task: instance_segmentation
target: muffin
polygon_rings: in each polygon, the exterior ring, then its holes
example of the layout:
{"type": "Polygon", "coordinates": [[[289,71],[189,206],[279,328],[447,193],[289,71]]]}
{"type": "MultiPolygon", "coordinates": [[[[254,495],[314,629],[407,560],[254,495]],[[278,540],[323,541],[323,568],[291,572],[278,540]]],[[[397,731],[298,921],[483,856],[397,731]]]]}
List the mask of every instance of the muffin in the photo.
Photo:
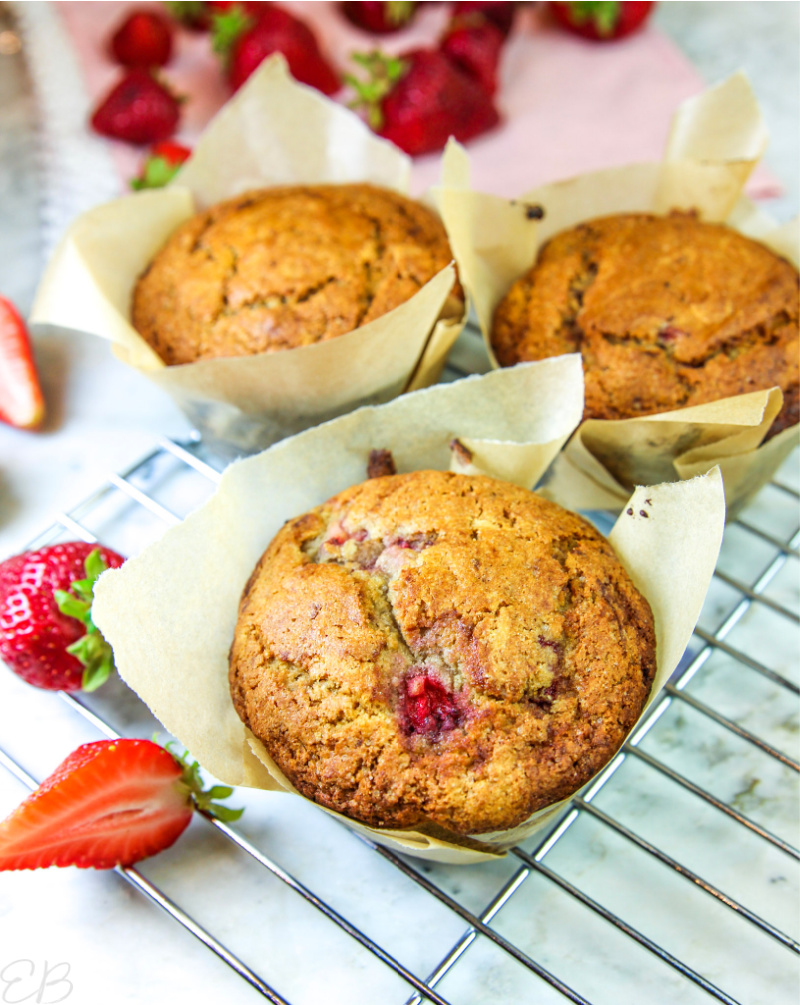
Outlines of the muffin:
{"type": "Polygon", "coordinates": [[[320,804],[373,827],[412,828],[433,824],[463,836],[513,828],[539,809],[572,794],[610,759],[642,712],[656,671],[653,616],[606,540],[582,518],[519,487],[487,477],[420,471],[375,478],[346,490],[314,510],[286,523],[264,553],[244,590],[230,656],[230,692],[238,713],[300,793],[320,804]]]}
{"type": "Polygon", "coordinates": [[[216,205],[184,222],[170,237],[137,281],[132,298],[132,324],[142,337],[168,365],[210,358],[250,355],[308,345],[336,337],[369,322],[401,305],[453,259],[440,219],[426,207],[395,192],[365,184],[279,187],[250,191],[216,205]]]}
{"type": "Polygon", "coordinates": [[[798,270],[762,245],[725,226],[701,222],[694,214],[674,214],[664,217],[642,214],[623,214],[593,220],[558,234],[544,246],[534,266],[514,283],[495,311],[490,341],[501,366],[578,351],[582,353],[586,385],[584,418],[626,419],[689,406],[778,385],[784,393],[784,404],[770,431],[770,436],[798,422],[798,270]]]}

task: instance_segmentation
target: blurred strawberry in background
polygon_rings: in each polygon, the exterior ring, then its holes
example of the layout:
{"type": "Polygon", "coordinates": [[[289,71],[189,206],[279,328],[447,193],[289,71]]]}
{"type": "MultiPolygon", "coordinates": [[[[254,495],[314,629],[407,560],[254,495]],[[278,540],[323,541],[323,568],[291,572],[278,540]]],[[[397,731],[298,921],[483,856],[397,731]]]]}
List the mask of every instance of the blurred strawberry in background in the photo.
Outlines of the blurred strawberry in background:
{"type": "Polygon", "coordinates": [[[414,2],[344,2],[340,4],[342,11],[349,21],[357,27],[365,31],[375,34],[386,34],[395,32],[405,27],[412,21],[417,10],[418,4],[414,2]]]}
{"type": "Polygon", "coordinates": [[[129,71],[102,100],[92,115],[91,124],[95,130],[103,135],[137,144],[148,144],[167,139],[176,131],[180,116],[179,99],[146,69],[137,68],[129,71]]]}
{"type": "Polygon", "coordinates": [[[496,93],[498,85],[497,77],[504,40],[504,35],[496,25],[478,11],[458,16],[454,18],[440,44],[441,51],[461,69],[473,78],[490,96],[496,93]]]}
{"type": "Polygon", "coordinates": [[[500,119],[490,97],[474,79],[455,65],[442,51],[415,49],[397,58],[375,53],[353,55],[353,60],[367,72],[367,78],[360,80],[350,74],[345,79],[356,90],[357,98],[351,106],[365,109],[367,121],[373,130],[413,156],[443,149],[450,135],[464,142],[496,126],[500,119]]]}
{"type": "Polygon", "coordinates": [[[512,2],[455,2],[452,13],[454,19],[475,14],[480,14],[495,25],[504,37],[509,34],[513,25],[517,4],[512,2]]]}
{"type": "Polygon", "coordinates": [[[248,10],[235,3],[227,12],[217,14],[213,20],[213,43],[215,51],[222,56],[228,79],[233,89],[237,90],[266,58],[276,52],[283,54],[293,77],[298,81],[313,87],[327,95],[335,94],[342,86],[337,74],[321,52],[315,35],[305,23],[276,4],[258,4],[256,9],[248,10]]]}
{"type": "Polygon", "coordinates": [[[169,61],[172,53],[172,27],[168,19],[156,12],[149,10],[134,10],[123,21],[112,36],[110,44],[111,52],[115,61],[126,67],[162,67],[169,61]]]}
{"type": "Polygon", "coordinates": [[[626,2],[615,2],[611,0],[576,0],[576,2],[550,2],[549,7],[558,23],[570,31],[585,38],[597,41],[610,41],[627,36],[642,26],[649,16],[656,3],[633,0],[626,2]]]}

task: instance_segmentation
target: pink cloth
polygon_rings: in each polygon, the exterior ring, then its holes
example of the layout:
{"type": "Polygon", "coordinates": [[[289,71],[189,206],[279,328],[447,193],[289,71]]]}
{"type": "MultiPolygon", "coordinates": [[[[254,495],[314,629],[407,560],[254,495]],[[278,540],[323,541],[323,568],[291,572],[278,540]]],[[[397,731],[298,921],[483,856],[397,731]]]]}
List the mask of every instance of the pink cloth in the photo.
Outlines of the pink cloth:
{"type": "MultiPolygon", "coordinates": [[[[704,82],[681,52],[656,27],[648,27],[627,39],[605,44],[593,43],[561,31],[551,23],[542,5],[522,9],[504,53],[497,104],[504,118],[501,127],[469,143],[475,189],[512,197],[543,183],[605,167],[661,159],[672,115],[682,100],[703,90],[704,82]]],[[[327,55],[344,71],[353,70],[348,54],[377,47],[394,54],[416,47],[433,45],[448,21],[448,3],[424,3],[413,26],[396,35],[379,38],[358,31],[339,13],[337,3],[291,2],[284,4],[312,24],[327,55]]],[[[190,146],[230,93],[206,34],[178,30],[175,53],[164,74],[178,93],[186,95],[179,138],[190,146]]],[[[73,41],[93,104],[112,86],[121,71],[108,57],[107,40],[128,9],[156,4],[60,2],[56,5],[73,41]]],[[[428,155],[414,160],[412,191],[420,193],[439,180],[439,155],[428,155]]],[[[781,195],[780,186],[768,170],[759,165],[748,185],[748,194],[757,199],[781,195]]],[[[115,160],[124,181],[138,173],[142,151],[115,141],[115,160]]],[[[346,90],[338,98],[347,101],[346,90]]]]}

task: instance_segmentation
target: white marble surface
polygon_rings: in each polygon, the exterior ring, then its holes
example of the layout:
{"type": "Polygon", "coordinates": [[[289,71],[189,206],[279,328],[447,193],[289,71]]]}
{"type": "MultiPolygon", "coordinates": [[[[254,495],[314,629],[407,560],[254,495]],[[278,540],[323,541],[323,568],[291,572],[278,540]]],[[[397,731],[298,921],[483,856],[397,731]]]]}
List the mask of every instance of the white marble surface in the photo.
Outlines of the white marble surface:
{"type": "MultiPolygon", "coordinates": [[[[255,1002],[259,996],[174,922],[114,874],[52,869],[41,873],[4,874],[0,882],[0,1001],[137,1002],[255,1002]],[[61,963],[50,985],[39,992],[44,967],[61,963]]],[[[187,425],[168,399],[113,360],[107,346],[95,339],[44,333],[36,341],[51,416],[41,434],[25,434],[0,425],[0,558],[13,552],[106,480],[148,450],[160,434],[185,435],[187,425]]],[[[404,1002],[411,991],[404,982],[285,886],[197,820],[179,845],[140,868],[294,1004],[404,1002]]],[[[789,1005],[798,999],[796,956],[588,816],[580,818],[546,859],[547,864],[746,1005],[789,1005]]],[[[238,829],[422,978],[429,973],[466,929],[466,922],[309,804],[279,795],[239,792],[248,809],[238,829]]],[[[596,804],[783,930],[798,939],[797,864],[636,760],[628,759],[596,804]]],[[[710,998],[540,875],[527,878],[493,922],[496,929],[594,1003],[700,1003],[710,998]]],[[[798,3],[661,3],[658,19],[712,82],[743,64],[753,79],[774,134],[769,164],[787,186],[775,214],[786,219],[798,205],[798,3]]],[[[684,705],[674,703],[643,742],[644,749],[785,839],[797,843],[797,783],[793,772],[684,705]]],[[[20,57],[0,55],[0,290],[28,308],[39,271],[32,125],[34,112],[20,57]]],[[[42,777],[77,744],[100,735],[59,697],[32,690],[5,672],[0,675],[0,745],[36,777],[42,777]]],[[[798,754],[797,702],[780,688],[724,654],[716,653],[689,683],[689,693],[794,757],[798,754]]],[[[482,936],[438,986],[451,1003],[559,1002],[565,999],[482,936]]],[[[756,606],[735,627],[728,641],[797,680],[798,628],[780,616],[756,606]]],[[[515,876],[521,862],[510,858],[471,869],[419,866],[423,875],[469,910],[481,913],[515,876]]],[[[132,506],[110,498],[88,521],[113,546],[131,554],[162,530],[161,523],[132,506]]],[[[141,472],[142,483],[179,516],[208,494],[211,484],[168,463],[141,472]]],[[[149,736],[156,725],[139,701],[116,680],[86,702],[125,734],[149,736]]],[[[749,582],[773,559],[775,549],[737,527],[727,532],[720,567],[749,582]]],[[[769,533],[788,534],[797,526],[797,501],[769,488],[746,515],[769,533]]],[[[798,610],[798,562],[792,558],[766,591],[775,600],[798,610]]],[[[736,600],[736,592],[718,582],[710,594],[700,624],[714,631],[736,600]]],[[[0,817],[16,805],[25,789],[0,768],[0,817]]],[[[797,455],[781,475],[797,487],[797,455]]]]}

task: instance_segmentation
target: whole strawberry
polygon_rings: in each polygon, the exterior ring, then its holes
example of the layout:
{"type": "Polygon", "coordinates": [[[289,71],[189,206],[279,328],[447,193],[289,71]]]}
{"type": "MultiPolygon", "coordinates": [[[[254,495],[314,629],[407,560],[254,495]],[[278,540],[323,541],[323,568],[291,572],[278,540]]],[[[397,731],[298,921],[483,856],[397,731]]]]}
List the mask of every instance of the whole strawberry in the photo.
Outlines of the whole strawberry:
{"type": "Polygon", "coordinates": [[[158,13],[150,10],[135,10],[127,16],[112,36],[110,45],[113,58],[124,67],[162,67],[169,61],[172,51],[172,28],[168,20],[158,13]]]}
{"type": "Polygon", "coordinates": [[[489,95],[494,95],[498,89],[497,77],[504,40],[502,32],[490,21],[478,13],[454,19],[440,43],[441,50],[461,69],[475,79],[489,95]]]}
{"type": "Polygon", "coordinates": [[[215,786],[204,792],[197,763],[190,764],[147,739],[116,739],[84,744],[71,753],[56,769],[10,816],[0,823],[0,871],[72,866],[103,869],[129,865],[172,846],[188,825],[195,809],[225,821],[237,820],[243,810],[232,810],[213,801],[228,797],[233,791],[229,786],[215,786]]]}
{"type": "Polygon", "coordinates": [[[171,140],[166,140],[155,144],[149,152],[142,167],[140,175],[131,181],[131,187],[135,190],[163,187],[169,183],[192,152],[190,148],[171,140]]]}
{"type": "Polygon", "coordinates": [[[91,124],[97,133],[136,144],[148,144],[169,138],[176,130],[180,116],[179,103],[175,96],[145,69],[138,68],[128,71],[99,104],[91,118],[91,124]]]}
{"type": "Polygon", "coordinates": [[[457,2],[453,4],[452,17],[457,18],[480,14],[495,25],[505,38],[510,32],[513,24],[517,4],[513,2],[492,2],[492,0],[475,0],[475,2],[457,2]]]}
{"type": "Polygon", "coordinates": [[[408,52],[397,58],[386,57],[378,53],[353,56],[354,60],[368,71],[368,81],[359,81],[352,77],[345,78],[354,87],[360,98],[359,104],[366,106],[368,121],[373,130],[413,156],[441,150],[451,135],[460,141],[465,142],[497,125],[500,120],[491,98],[475,80],[460,69],[441,51],[419,49],[408,52]]]}
{"type": "Polygon", "coordinates": [[[414,2],[342,2],[340,6],[343,13],[351,23],[365,31],[375,34],[386,34],[395,32],[403,28],[413,20],[418,4],[414,2]]]}
{"type": "Polygon", "coordinates": [[[336,93],[341,87],[341,80],[320,51],[315,35],[306,24],[276,4],[268,4],[266,10],[253,16],[234,10],[231,14],[214,18],[214,47],[223,57],[231,86],[236,91],[266,58],[276,52],[282,53],[286,60],[291,74],[297,81],[313,87],[328,95],[336,93]]]}
{"type": "Polygon", "coordinates": [[[629,2],[614,2],[614,0],[578,0],[578,2],[551,2],[549,7],[559,24],[582,37],[596,41],[610,41],[627,36],[641,27],[648,17],[655,3],[636,0],[629,2]]]}
{"type": "Polygon", "coordinates": [[[68,542],[17,555],[0,563],[0,657],[10,669],[28,683],[44,689],[73,691],[78,689],[93,690],[105,681],[113,668],[111,649],[91,621],[91,606],[94,582],[107,567],[120,567],[124,559],[114,551],[80,542],[68,542]]]}

